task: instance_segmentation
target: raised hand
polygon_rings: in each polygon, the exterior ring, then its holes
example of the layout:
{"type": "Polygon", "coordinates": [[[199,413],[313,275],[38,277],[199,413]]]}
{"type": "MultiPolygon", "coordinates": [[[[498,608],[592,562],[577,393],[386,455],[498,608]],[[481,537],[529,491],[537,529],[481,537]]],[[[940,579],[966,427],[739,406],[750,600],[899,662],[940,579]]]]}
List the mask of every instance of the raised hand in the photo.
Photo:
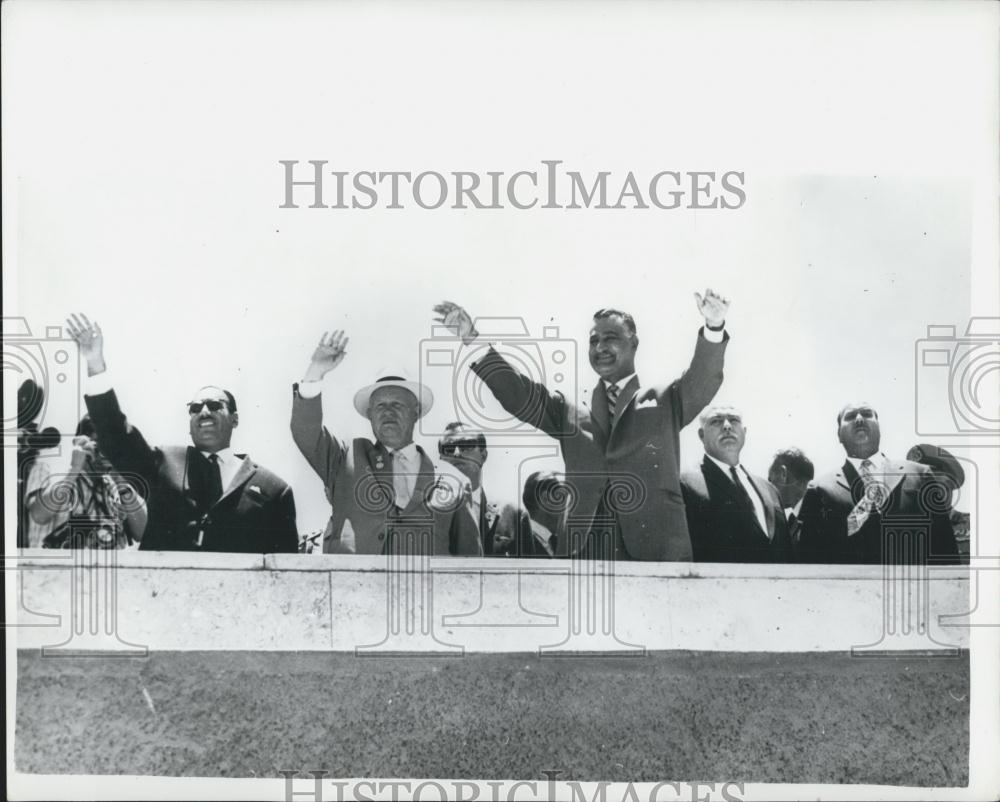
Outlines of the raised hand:
{"type": "Polygon", "coordinates": [[[434,306],[432,310],[438,314],[434,321],[442,324],[463,340],[464,344],[469,345],[478,337],[478,333],[475,329],[472,318],[464,308],[450,301],[445,301],[434,306]]]}
{"type": "Polygon", "coordinates": [[[349,341],[342,330],[336,330],[332,334],[324,333],[312,355],[310,364],[303,378],[307,381],[317,381],[321,379],[341,362],[346,354],[346,347],[349,341]]]}
{"type": "Polygon", "coordinates": [[[96,443],[87,436],[80,435],[74,438],[72,442],[73,447],[71,457],[70,472],[75,473],[82,472],[90,460],[95,456],[96,448],[96,443]]]}
{"type": "Polygon", "coordinates": [[[100,327],[96,322],[91,323],[86,315],[73,313],[67,320],[67,331],[69,335],[78,345],[81,357],[86,361],[88,369],[88,375],[92,376],[102,372],[106,369],[103,352],[103,335],[100,327]]]}
{"type": "Polygon", "coordinates": [[[711,289],[707,287],[704,297],[696,291],[695,298],[700,314],[704,317],[706,324],[713,329],[718,329],[723,326],[730,303],[729,299],[716,293],[711,289]]]}

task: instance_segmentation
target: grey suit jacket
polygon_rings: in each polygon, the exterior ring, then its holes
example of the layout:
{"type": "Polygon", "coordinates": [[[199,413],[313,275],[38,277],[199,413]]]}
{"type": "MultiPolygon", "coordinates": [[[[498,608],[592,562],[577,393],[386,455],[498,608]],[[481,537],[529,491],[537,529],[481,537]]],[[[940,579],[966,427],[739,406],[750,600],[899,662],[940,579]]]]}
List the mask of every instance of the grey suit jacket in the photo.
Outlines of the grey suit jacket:
{"type": "Polygon", "coordinates": [[[313,469],[322,480],[333,511],[324,536],[323,550],[328,553],[341,552],[364,554],[380,554],[389,549],[406,549],[435,554],[480,555],[482,550],[477,529],[468,514],[461,514],[461,505],[455,503],[440,510],[430,503],[435,484],[435,466],[418,445],[421,463],[412,497],[405,510],[395,510],[391,462],[385,445],[365,438],[356,438],[349,444],[333,437],[322,423],[322,396],[303,400],[295,386],[293,390],[291,429],[294,441],[313,469]]]}
{"type": "Polygon", "coordinates": [[[603,382],[598,382],[589,401],[575,402],[521,375],[492,348],[472,366],[507,412],[559,440],[566,469],[566,481],[574,489],[575,506],[569,511],[566,538],[561,538],[556,551],[561,555],[586,547],[594,532],[607,525],[602,520],[609,512],[617,522],[624,550],[617,553],[618,559],[691,561],[692,551],[679,480],[679,433],[711,400],[722,383],[724,355],[729,338],[727,333],[721,343],[710,343],[700,332],[689,369],[665,389],[640,390],[637,378],[630,381],[620,393],[612,421],[603,382]]]}
{"type": "Polygon", "coordinates": [[[834,473],[819,477],[808,488],[802,502],[800,519],[802,525],[799,554],[803,562],[879,564],[883,561],[917,563],[927,560],[934,563],[955,563],[959,561],[954,532],[949,518],[950,494],[926,466],[909,461],[889,460],[880,478],[888,490],[888,499],[880,509],[872,513],[858,532],[848,536],[848,517],[863,495],[864,483],[848,460],[834,473]],[[904,533],[923,541],[924,549],[899,550],[899,538],[904,533]]]}

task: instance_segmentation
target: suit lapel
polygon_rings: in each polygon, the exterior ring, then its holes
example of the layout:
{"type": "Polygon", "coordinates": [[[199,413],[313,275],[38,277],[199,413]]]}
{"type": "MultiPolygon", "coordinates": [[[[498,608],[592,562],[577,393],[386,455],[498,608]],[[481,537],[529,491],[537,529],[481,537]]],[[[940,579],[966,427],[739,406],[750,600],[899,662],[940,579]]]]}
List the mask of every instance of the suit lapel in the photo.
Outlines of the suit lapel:
{"type": "MultiPolygon", "coordinates": [[[[736,498],[736,489],[730,477],[725,474],[712,460],[711,461],[706,455],[703,459],[702,472],[707,485],[715,489],[716,495],[728,498],[736,498]]],[[[714,494],[710,493],[710,497],[714,494]]]]}
{"type": "Polygon", "coordinates": [[[385,446],[377,441],[374,446],[367,451],[366,457],[368,461],[370,471],[379,485],[386,500],[385,510],[391,509],[394,505],[395,492],[392,477],[392,463],[391,456],[385,446]]]}
{"type": "Polygon", "coordinates": [[[596,440],[602,451],[605,450],[611,429],[611,424],[609,417],[608,399],[603,381],[599,380],[592,394],[592,401],[591,416],[596,425],[594,431],[596,440]]]}
{"type": "MultiPolygon", "coordinates": [[[[766,533],[769,539],[773,542],[775,534],[775,522],[774,511],[771,504],[767,503],[768,496],[760,486],[758,482],[753,475],[747,473],[750,482],[762,503],[767,529],[766,533]]],[[[781,514],[785,514],[782,509],[781,514]]]]}
{"type": "Polygon", "coordinates": [[[844,464],[835,476],[835,480],[839,486],[841,486],[855,502],[859,499],[861,495],[859,477],[851,462],[845,460],[844,464]],[[855,494],[855,488],[859,488],[857,494],[855,494]]]}
{"type": "Polygon", "coordinates": [[[228,488],[224,489],[223,493],[214,506],[217,506],[222,503],[231,495],[235,493],[256,473],[257,467],[247,456],[243,456],[241,464],[228,488]]]}
{"type": "Polygon", "coordinates": [[[625,412],[631,405],[637,393],[639,387],[639,383],[637,375],[632,377],[626,385],[620,390],[613,421],[610,424],[612,433],[625,412]]]}
{"type": "Polygon", "coordinates": [[[901,464],[886,462],[883,471],[883,475],[882,479],[886,486],[887,494],[887,498],[895,491],[902,481],[905,475],[905,466],[901,464]]]}

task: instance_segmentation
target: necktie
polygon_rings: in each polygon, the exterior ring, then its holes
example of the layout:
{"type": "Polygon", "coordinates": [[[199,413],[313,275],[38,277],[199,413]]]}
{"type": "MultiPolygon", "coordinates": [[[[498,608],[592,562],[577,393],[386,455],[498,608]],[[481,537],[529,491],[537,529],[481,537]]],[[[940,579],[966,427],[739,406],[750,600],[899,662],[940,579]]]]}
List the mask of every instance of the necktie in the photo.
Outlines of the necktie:
{"type": "Polygon", "coordinates": [[[607,387],[606,392],[608,400],[609,420],[613,421],[614,418],[616,405],[620,390],[617,384],[612,384],[607,387]]]}
{"type": "Polygon", "coordinates": [[[860,476],[864,485],[862,497],[848,515],[847,524],[847,535],[851,536],[857,533],[864,525],[872,513],[877,508],[885,501],[886,493],[886,487],[873,474],[874,464],[866,458],[860,465],[860,476]]]}
{"type": "Polygon", "coordinates": [[[409,460],[405,453],[398,451],[391,452],[393,485],[396,506],[402,511],[409,505],[412,495],[411,483],[412,473],[409,460]]]}
{"type": "Polygon", "coordinates": [[[731,477],[737,488],[737,494],[743,506],[749,509],[749,511],[754,521],[763,532],[767,533],[766,528],[762,527],[753,500],[740,478],[736,466],[730,466],[731,477]]]}
{"type": "Polygon", "coordinates": [[[222,490],[221,473],[219,463],[219,456],[215,453],[211,453],[208,457],[210,465],[207,472],[205,495],[205,503],[206,507],[210,507],[216,503],[222,495],[222,490]]]}

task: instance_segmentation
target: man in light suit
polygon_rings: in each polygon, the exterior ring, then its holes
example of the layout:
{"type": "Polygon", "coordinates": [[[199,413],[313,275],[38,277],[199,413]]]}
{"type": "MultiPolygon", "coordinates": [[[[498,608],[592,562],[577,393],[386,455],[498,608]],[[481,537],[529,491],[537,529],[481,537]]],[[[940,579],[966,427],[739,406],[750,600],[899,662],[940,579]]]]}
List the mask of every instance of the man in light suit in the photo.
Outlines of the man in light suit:
{"type": "Polygon", "coordinates": [[[868,402],[853,402],[842,408],[837,416],[838,436],[848,458],[837,472],[817,478],[805,493],[801,509],[802,530],[801,553],[803,561],[825,563],[954,563],[958,561],[954,533],[948,517],[950,493],[945,492],[930,469],[917,463],[891,459],[880,451],[880,424],[877,413],[868,402]]]}
{"type": "Polygon", "coordinates": [[[482,471],[488,456],[487,442],[484,433],[457,421],[447,424],[444,435],[439,440],[438,447],[441,460],[453,466],[469,480],[469,495],[463,509],[470,517],[479,534],[484,556],[503,556],[516,547],[519,541],[519,532],[530,529],[530,524],[526,513],[510,503],[500,504],[489,501],[482,483],[482,471]]]}
{"type": "Polygon", "coordinates": [[[467,479],[450,467],[443,477],[421,447],[414,444],[412,435],[416,421],[429,410],[434,400],[429,388],[397,376],[385,376],[354,395],[354,408],[370,422],[375,441],[360,437],[348,442],[334,438],[323,424],[321,380],[343,360],[348,340],[340,330],[321,338],[301,383],[294,384],[291,429],[296,445],[322,480],[333,511],[325,533],[323,551],[329,553],[377,554],[400,551],[476,556],[482,553],[478,530],[467,514],[458,514],[468,494],[467,479]]]}
{"type": "MultiPolygon", "coordinates": [[[[577,500],[570,514],[567,537],[557,546],[561,557],[571,553],[624,560],[691,560],[692,553],[679,481],[679,433],[714,396],[722,382],[724,354],[728,337],[723,328],[729,301],[710,290],[695,298],[706,325],[698,335],[691,367],[667,388],[642,388],[633,365],[639,340],[634,319],[624,312],[605,308],[595,314],[590,332],[589,360],[600,379],[590,396],[577,404],[518,373],[491,345],[471,365],[508,413],[559,440],[566,469],[566,480],[577,500]]],[[[472,317],[460,306],[447,301],[435,307],[438,322],[450,328],[468,347],[479,343],[472,317]]]]}
{"type": "Polygon", "coordinates": [[[756,563],[787,562],[790,556],[790,545],[785,516],[777,489],[766,480],[749,472],[740,462],[740,455],[745,443],[746,431],[740,411],[730,406],[710,406],[701,413],[698,435],[704,445],[705,455],[698,469],[681,473],[681,484],[695,560],[703,562],[727,562],[756,563]]]}
{"type": "Polygon", "coordinates": [[[85,400],[95,430],[99,449],[121,475],[130,481],[147,502],[148,522],[139,548],[146,550],[174,550],[260,553],[297,552],[298,543],[292,490],[284,481],[245,455],[235,453],[231,447],[232,431],[240,424],[234,396],[226,390],[211,386],[201,388],[188,404],[189,426],[193,446],[149,447],[139,430],[130,424],[121,411],[103,355],[103,336],[99,326],[83,316],[74,316],[68,322],[68,333],[78,344],[88,370],[85,400]]]}

